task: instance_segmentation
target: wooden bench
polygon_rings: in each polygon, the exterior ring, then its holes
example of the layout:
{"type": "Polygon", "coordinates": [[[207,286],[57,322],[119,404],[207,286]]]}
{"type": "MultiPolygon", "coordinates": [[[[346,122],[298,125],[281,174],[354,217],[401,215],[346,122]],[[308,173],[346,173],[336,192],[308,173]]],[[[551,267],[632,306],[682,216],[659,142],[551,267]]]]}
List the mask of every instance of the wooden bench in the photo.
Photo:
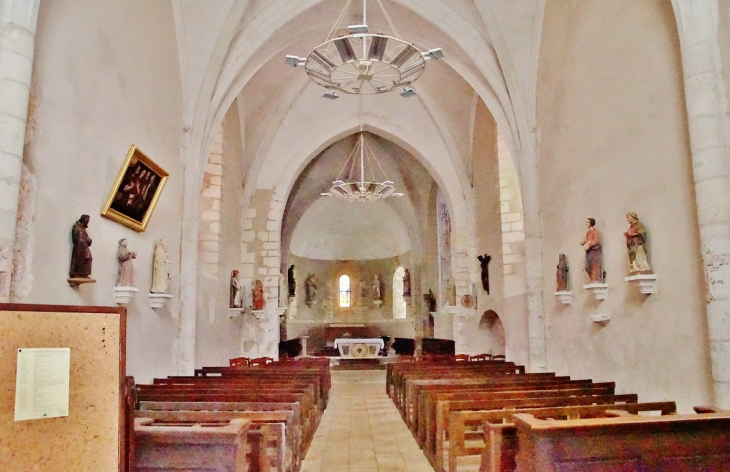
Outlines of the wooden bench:
{"type": "Polygon", "coordinates": [[[464,456],[481,455],[481,472],[513,471],[515,467],[515,457],[517,450],[517,430],[511,418],[514,413],[531,414],[537,418],[573,419],[601,417],[618,410],[636,414],[643,412],[657,412],[663,415],[676,414],[676,402],[655,402],[651,403],[632,403],[577,406],[476,411],[455,411],[450,414],[448,429],[448,472],[456,472],[458,458],[464,456]]]}
{"type": "Polygon", "coordinates": [[[625,416],[610,418],[567,420],[542,420],[528,414],[514,414],[513,418],[518,431],[519,451],[516,459],[517,469],[521,472],[549,472],[568,471],[573,472],[638,471],[719,471],[730,470],[730,415],[726,412],[688,415],[672,415],[655,417],[637,416],[625,416]]]}
{"type": "Polygon", "coordinates": [[[458,411],[480,409],[493,409],[523,406],[554,406],[558,405],[615,403],[623,401],[630,402],[637,402],[637,395],[613,395],[613,390],[602,387],[586,388],[571,388],[547,390],[531,390],[501,391],[474,395],[468,400],[451,400],[435,398],[436,411],[434,419],[426,418],[426,439],[423,447],[426,457],[431,460],[437,470],[443,470],[443,444],[446,439],[445,435],[448,428],[448,417],[451,411],[458,411]]]}
{"type": "Polygon", "coordinates": [[[226,424],[178,426],[158,425],[150,418],[136,418],[134,428],[135,439],[133,452],[132,471],[137,472],[168,471],[178,469],[188,472],[264,472],[268,471],[262,452],[262,433],[249,431],[252,422],[244,419],[234,419],[226,424]]]}
{"type": "Polygon", "coordinates": [[[157,413],[170,412],[199,412],[220,415],[227,413],[237,414],[242,413],[249,416],[253,419],[257,418],[256,413],[261,413],[262,415],[283,413],[291,415],[291,423],[286,422],[286,443],[289,449],[286,453],[297,471],[306,452],[306,448],[303,442],[298,404],[265,402],[261,403],[246,402],[213,403],[207,402],[140,402],[140,409],[135,415],[143,417],[154,417],[157,413]]]}
{"type": "Polygon", "coordinates": [[[297,470],[297,465],[293,459],[292,445],[287,435],[287,431],[292,432],[293,411],[146,411],[137,413],[137,417],[145,417],[154,420],[154,424],[168,426],[196,424],[223,424],[235,419],[244,419],[251,422],[251,431],[262,431],[264,435],[264,443],[267,449],[269,465],[274,470],[278,472],[293,472],[297,470]]]}

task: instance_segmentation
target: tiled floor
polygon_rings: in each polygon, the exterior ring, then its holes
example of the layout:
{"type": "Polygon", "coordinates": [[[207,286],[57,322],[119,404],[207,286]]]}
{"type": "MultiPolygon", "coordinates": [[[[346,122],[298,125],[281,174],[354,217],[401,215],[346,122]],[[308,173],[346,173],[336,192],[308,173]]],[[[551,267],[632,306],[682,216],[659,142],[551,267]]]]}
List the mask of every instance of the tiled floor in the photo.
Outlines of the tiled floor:
{"type": "Polygon", "coordinates": [[[329,405],[324,414],[300,472],[433,472],[432,468],[420,449],[385,390],[385,370],[375,370],[333,371],[329,405]]]}

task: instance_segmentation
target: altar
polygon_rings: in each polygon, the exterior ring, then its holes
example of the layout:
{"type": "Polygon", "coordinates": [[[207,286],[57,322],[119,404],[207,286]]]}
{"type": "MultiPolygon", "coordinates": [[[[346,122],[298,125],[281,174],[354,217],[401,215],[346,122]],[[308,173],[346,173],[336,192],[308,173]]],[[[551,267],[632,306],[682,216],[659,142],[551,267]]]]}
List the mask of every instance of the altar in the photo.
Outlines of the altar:
{"type": "Polygon", "coordinates": [[[338,348],[342,358],[352,358],[356,359],[373,358],[377,358],[380,351],[384,346],[384,341],[379,338],[337,338],[334,342],[334,347],[338,348]]]}

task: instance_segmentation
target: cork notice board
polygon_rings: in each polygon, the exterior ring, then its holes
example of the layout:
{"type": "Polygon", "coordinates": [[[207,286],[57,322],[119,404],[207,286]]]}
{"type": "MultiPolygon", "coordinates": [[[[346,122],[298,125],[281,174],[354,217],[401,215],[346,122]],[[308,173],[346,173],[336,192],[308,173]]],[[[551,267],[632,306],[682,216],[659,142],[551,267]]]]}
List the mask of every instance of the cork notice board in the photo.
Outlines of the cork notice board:
{"type": "Polygon", "coordinates": [[[0,407],[0,471],[75,471],[111,472],[122,469],[124,450],[124,402],[121,395],[125,372],[126,311],[122,308],[0,304],[0,407]],[[70,348],[69,416],[25,421],[14,421],[17,352],[18,348],[70,348]]]}

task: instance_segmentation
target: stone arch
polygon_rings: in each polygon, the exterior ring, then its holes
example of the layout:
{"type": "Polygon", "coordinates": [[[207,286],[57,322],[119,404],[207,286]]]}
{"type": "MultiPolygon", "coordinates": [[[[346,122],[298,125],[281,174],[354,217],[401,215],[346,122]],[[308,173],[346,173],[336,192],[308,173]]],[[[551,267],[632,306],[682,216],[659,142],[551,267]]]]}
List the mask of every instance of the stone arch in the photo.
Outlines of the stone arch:
{"type": "Polygon", "coordinates": [[[490,309],[484,312],[481,317],[478,324],[479,332],[483,348],[478,350],[482,352],[494,355],[504,355],[506,347],[505,342],[505,330],[502,321],[496,312],[490,309]]]}

